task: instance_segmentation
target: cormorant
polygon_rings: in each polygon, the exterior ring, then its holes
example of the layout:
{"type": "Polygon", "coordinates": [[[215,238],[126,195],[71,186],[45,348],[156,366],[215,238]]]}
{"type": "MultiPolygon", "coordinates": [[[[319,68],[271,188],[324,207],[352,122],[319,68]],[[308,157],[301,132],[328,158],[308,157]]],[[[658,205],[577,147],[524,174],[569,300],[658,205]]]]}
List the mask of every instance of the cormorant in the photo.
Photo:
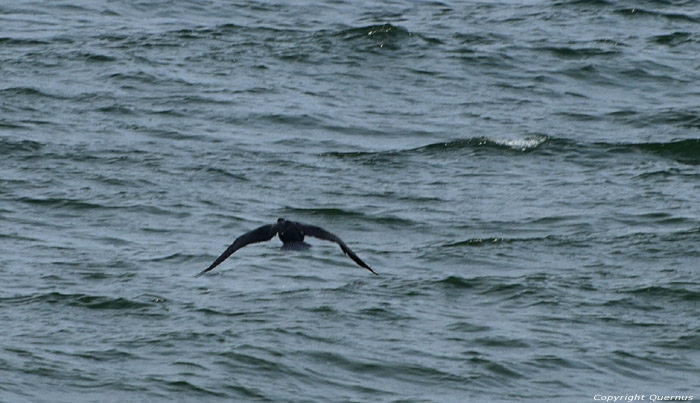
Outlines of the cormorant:
{"type": "Polygon", "coordinates": [[[276,224],[265,225],[248,232],[240,236],[206,269],[199,273],[196,278],[213,269],[239,249],[253,243],[257,243],[271,240],[275,235],[279,235],[279,238],[283,243],[282,249],[308,249],[311,245],[304,242],[304,237],[309,236],[338,243],[342,251],[360,266],[368,270],[377,276],[378,274],[364,262],[337,236],[317,226],[310,225],[279,218],[276,224]]]}

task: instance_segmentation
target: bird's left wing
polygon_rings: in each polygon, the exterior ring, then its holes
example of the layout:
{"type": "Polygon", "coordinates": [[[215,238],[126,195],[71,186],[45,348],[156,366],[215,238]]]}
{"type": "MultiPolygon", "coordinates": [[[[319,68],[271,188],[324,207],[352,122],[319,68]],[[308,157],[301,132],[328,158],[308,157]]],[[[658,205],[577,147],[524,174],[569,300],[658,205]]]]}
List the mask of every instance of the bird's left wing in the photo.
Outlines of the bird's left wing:
{"type": "Polygon", "coordinates": [[[305,235],[329,241],[336,242],[340,247],[342,251],[361,267],[365,268],[377,276],[378,274],[364,262],[337,236],[319,227],[311,225],[296,223],[305,235]]]}
{"type": "Polygon", "coordinates": [[[278,228],[277,224],[271,224],[269,225],[265,225],[244,234],[238,237],[208,268],[196,275],[198,277],[213,269],[239,249],[249,244],[268,241],[274,237],[277,233],[278,228]]]}

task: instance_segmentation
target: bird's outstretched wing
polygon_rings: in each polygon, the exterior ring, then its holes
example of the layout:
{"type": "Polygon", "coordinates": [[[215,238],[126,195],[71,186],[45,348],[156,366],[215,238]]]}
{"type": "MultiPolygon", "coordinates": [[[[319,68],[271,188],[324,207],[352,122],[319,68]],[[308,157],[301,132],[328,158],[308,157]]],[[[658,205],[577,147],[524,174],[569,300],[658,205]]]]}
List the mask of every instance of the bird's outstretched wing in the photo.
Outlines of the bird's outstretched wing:
{"type": "Polygon", "coordinates": [[[213,269],[239,249],[249,244],[267,241],[271,240],[277,233],[278,228],[277,224],[271,224],[257,228],[238,237],[208,268],[196,275],[198,277],[213,269]]]}
{"type": "Polygon", "coordinates": [[[342,251],[361,267],[365,268],[377,276],[378,274],[364,262],[337,236],[319,227],[300,223],[296,223],[305,235],[321,239],[338,243],[342,251]]]}

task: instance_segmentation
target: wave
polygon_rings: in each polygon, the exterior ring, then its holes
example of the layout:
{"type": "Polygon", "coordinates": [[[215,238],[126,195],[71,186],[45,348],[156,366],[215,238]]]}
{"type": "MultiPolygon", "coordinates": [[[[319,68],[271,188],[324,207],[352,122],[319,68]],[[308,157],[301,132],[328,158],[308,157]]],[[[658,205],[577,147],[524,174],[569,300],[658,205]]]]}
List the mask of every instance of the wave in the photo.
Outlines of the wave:
{"type": "Polygon", "coordinates": [[[320,30],[313,33],[307,40],[313,41],[308,47],[318,50],[320,48],[324,53],[337,60],[354,64],[359,63],[365,55],[376,55],[383,54],[388,51],[395,52],[409,47],[414,50],[416,46],[426,46],[435,45],[439,40],[413,33],[402,27],[388,23],[335,30],[320,30]]]}
{"type": "Polygon", "coordinates": [[[45,304],[57,304],[74,307],[80,307],[89,309],[108,310],[140,310],[152,308],[157,306],[157,302],[162,302],[164,299],[157,297],[156,298],[150,297],[150,302],[145,302],[119,297],[110,297],[84,294],[80,293],[76,294],[65,294],[57,292],[49,292],[51,293],[38,294],[26,296],[18,296],[14,297],[0,298],[0,305],[10,305],[45,304]]]}
{"type": "Polygon", "coordinates": [[[689,42],[693,42],[693,37],[691,33],[687,32],[674,32],[670,34],[658,35],[651,38],[652,41],[658,44],[673,47],[689,42]]]}
{"type": "Polygon", "coordinates": [[[686,139],[688,140],[683,140],[665,143],[652,143],[632,144],[630,147],[646,152],[657,155],[683,163],[691,165],[700,165],[700,139],[686,139]]]}
{"type": "Polygon", "coordinates": [[[619,290],[618,293],[623,294],[630,294],[647,299],[651,299],[663,301],[679,301],[696,302],[700,301],[700,290],[693,290],[688,288],[691,287],[697,288],[696,283],[684,283],[682,284],[670,284],[663,286],[648,286],[624,290],[619,290]]]}
{"type": "MultiPolygon", "coordinates": [[[[440,244],[436,247],[448,249],[457,249],[466,247],[473,248],[493,246],[498,247],[515,244],[545,244],[551,247],[580,247],[591,246],[597,243],[605,243],[625,248],[632,246],[643,247],[647,250],[651,248],[660,248],[658,254],[667,249],[662,246],[668,243],[680,248],[679,243],[685,245],[700,241],[700,227],[678,230],[679,226],[694,224],[695,220],[683,217],[678,217],[667,214],[661,214],[657,216],[636,216],[628,218],[632,223],[640,224],[653,225],[675,230],[660,232],[634,232],[623,235],[603,237],[592,232],[563,235],[546,235],[534,237],[511,238],[497,237],[472,238],[459,241],[440,244]]],[[[696,253],[691,250],[686,252],[686,256],[692,256],[696,253]]]]}
{"type": "Polygon", "coordinates": [[[44,98],[59,99],[57,100],[67,99],[67,98],[55,95],[50,94],[34,88],[30,87],[10,87],[8,88],[0,89],[0,97],[9,97],[18,96],[22,97],[26,96],[29,97],[44,98]]]}
{"type": "MultiPolygon", "coordinates": [[[[240,40],[248,41],[244,38],[258,37],[262,40],[267,38],[264,34],[271,34],[277,37],[284,34],[297,35],[302,38],[317,39],[322,37],[331,38],[338,38],[349,41],[363,41],[367,40],[377,42],[405,38],[415,35],[404,28],[390,23],[377,24],[334,30],[324,29],[313,31],[295,28],[286,28],[262,25],[256,26],[248,26],[231,23],[226,23],[215,26],[179,29],[146,36],[142,33],[132,36],[120,34],[107,34],[99,36],[98,39],[114,43],[122,43],[133,46],[140,43],[144,45],[167,44],[173,39],[182,40],[211,40],[236,38],[240,40]]],[[[0,38],[0,44],[3,39],[13,42],[12,38],[0,38]]]]}
{"type": "Polygon", "coordinates": [[[514,238],[502,238],[497,237],[489,238],[473,238],[461,241],[453,242],[440,245],[443,248],[474,247],[495,246],[522,243],[546,243],[551,246],[562,246],[569,247],[581,244],[583,242],[588,242],[588,240],[583,239],[579,236],[545,235],[547,236],[536,237],[514,238]]]}
{"type": "Polygon", "coordinates": [[[626,110],[616,111],[600,117],[592,117],[596,120],[606,120],[610,118],[622,124],[640,128],[656,125],[666,125],[675,126],[688,129],[700,129],[700,122],[699,111],[695,108],[668,108],[648,113],[638,113],[634,111],[626,110]]]}
{"type": "Polygon", "coordinates": [[[337,35],[347,38],[357,38],[370,37],[381,38],[392,37],[407,36],[411,34],[406,29],[386,23],[388,24],[363,26],[365,27],[352,28],[339,31],[337,35]]]}
{"type": "Polygon", "coordinates": [[[622,8],[615,11],[615,13],[625,17],[636,18],[664,18],[673,21],[679,21],[695,23],[700,22],[700,18],[688,14],[680,13],[672,13],[635,7],[636,8],[622,8]]]}
{"type": "Polygon", "coordinates": [[[454,288],[467,289],[472,288],[476,286],[477,280],[471,280],[458,276],[449,276],[440,280],[434,281],[434,284],[444,287],[449,288],[454,288]]]}
{"type": "Polygon", "coordinates": [[[109,81],[131,82],[139,84],[150,84],[154,83],[158,81],[157,77],[151,74],[141,71],[130,73],[114,73],[110,74],[104,78],[109,81]]]}
{"type": "Polygon", "coordinates": [[[77,55],[82,58],[87,62],[92,63],[106,63],[115,62],[119,60],[114,57],[106,55],[94,53],[86,52],[81,52],[77,55]]]}
{"type": "Polygon", "coordinates": [[[462,139],[441,143],[436,143],[410,150],[415,153],[427,153],[449,151],[458,151],[467,149],[474,150],[493,150],[511,152],[509,151],[524,152],[534,150],[550,139],[546,136],[533,136],[535,137],[515,138],[509,138],[501,139],[497,138],[481,137],[462,139]]]}
{"type": "Polygon", "coordinates": [[[599,142],[591,143],[585,143],[568,140],[557,139],[549,141],[546,152],[553,154],[566,154],[570,155],[577,154],[587,157],[593,155],[597,157],[644,154],[657,156],[677,162],[689,165],[696,165],[700,164],[700,139],[692,139],[674,140],[666,142],[622,143],[599,142]]]}
{"type": "Polygon", "coordinates": [[[574,59],[580,59],[596,57],[614,56],[620,54],[619,50],[613,48],[609,50],[585,47],[586,48],[562,47],[544,47],[538,49],[552,53],[553,55],[561,58],[574,59]]]}
{"type": "Polygon", "coordinates": [[[0,155],[4,155],[16,153],[33,153],[43,148],[43,144],[35,141],[27,140],[16,140],[0,138],[0,155]]]}
{"type": "Polygon", "coordinates": [[[115,210],[127,212],[137,212],[163,216],[170,216],[182,218],[189,214],[180,211],[176,208],[167,208],[167,206],[161,206],[136,203],[120,205],[116,204],[102,204],[80,199],[51,197],[44,198],[26,197],[20,197],[15,200],[28,205],[35,205],[42,208],[55,209],[65,211],[73,210],[73,211],[96,210],[115,210]]]}
{"type": "Polygon", "coordinates": [[[365,220],[374,224],[384,224],[388,225],[397,224],[409,225],[413,223],[413,221],[400,218],[395,216],[387,215],[384,216],[370,215],[357,211],[348,210],[340,208],[311,208],[285,207],[281,214],[288,214],[291,216],[298,215],[303,217],[308,216],[330,218],[346,218],[351,219],[354,221],[361,220],[365,220]]]}
{"type": "Polygon", "coordinates": [[[536,156],[544,155],[555,156],[560,155],[564,157],[580,156],[589,157],[593,155],[597,157],[626,154],[644,154],[658,156],[688,165],[700,165],[700,139],[691,139],[675,140],[667,142],[621,143],[599,142],[588,143],[542,135],[537,135],[531,137],[503,139],[486,137],[477,137],[433,143],[421,147],[399,150],[391,150],[372,152],[332,152],[320,154],[321,156],[365,162],[378,163],[398,157],[409,156],[424,156],[435,157],[446,156],[450,154],[509,155],[519,155],[524,154],[536,156]]]}
{"type": "Polygon", "coordinates": [[[598,7],[606,7],[612,5],[613,3],[607,0],[568,0],[570,1],[558,2],[554,6],[571,5],[581,5],[589,7],[593,6],[598,7]]]}
{"type": "Polygon", "coordinates": [[[363,359],[359,357],[325,351],[306,350],[299,353],[314,361],[327,365],[331,363],[339,368],[343,368],[352,373],[364,373],[383,378],[408,377],[414,379],[421,379],[426,380],[435,379],[445,382],[463,382],[466,380],[458,375],[450,373],[445,370],[417,364],[398,362],[391,362],[387,363],[376,360],[363,359]]]}
{"type": "Polygon", "coordinates": [[[16,200],[26,204],[35,205],[39,205],[43,207],[80,210],[106,208],[107,206],[75,199],[61,198],[41,198],[23,197],[16,200]]]}
{"type": "Polygon", "coordinates": [[[521,306],[530,306],[547,305],[554,306],[559,304],[562,292],[560,288],[552,286],[548,275],[543,273],[535,273],[528,275],[516,277],[500,276],[478,276],[470,278],[456,275],[452,275],[429,283],[431,288],[440,293],[448,293],[454,296],[459,295],[471,299],[498,301],[511,301],[521,306]]]}
{"type": "MultiPolygon", "coordinates": [[[[212,58],[218,62],[227,61],[238,63],[242,60],[262,60],[260,52],[286,62],[319,62],[318,58],[331,58],[346,63],[360,63],[357,53],[368,54],[400,49],[407,38],[416,38],[426,43],[435,43],[431,39],[415,35],[404,28],[390,24],[370,25],[352,28],[334,29],[323,28],[315,30],[261,25],[255,26],[247,26],[228,23],[216,26],[181,29],[156,34],[127,36],[121,35],[108,35],[100,38],[118,48],[149,47],[181,47],[182,43],[200,41],[209,43],[216,41],[225,44],[225,48],[212,50],[203,54],[193,55],[188,58],[191,62],[211,62],[212,58]]],[[[252,67],[257,68],[267,68],[268,66],[256,62],[252,67]]]]}
{"type": "Polygon", "coordinates": [[[655,346],[663,348],[679,349],[688,350],[692,350],[697,351],[698,345],[700,345],[700,333],[694,329],[686,332],[682,334],[674,334],[668,337],[669,339],[654,343],[655,346]]]}
{"type": "Polygon", "coordinates": [[[496,153],[507,152],[525,152],[534,150],[550,140],[548,136],[536,136],[517,139],[503,139],[484,137],[478,137],[452,140],[443,142],[432,143],[427,145],[414,148],[399,150],[392,150],[373,152],[327,152],[320,155],[341,159],[379,161],[377,160],[383,157],[425,155],[426,156],[433,156],[437,154],[453,153],[457,153],[465,151],[492,151],[496,153]]]}
{"type": "Polygon", "coordinates": [[[502,243],[507,242],[512,242],[515,240],[507,240],[503,238],[474,238],[461,241],[448,243],[441,246],[446,248],[455,247],[459,247],[463,246],[478,247],[482,246],[502,243]]]}
{"type": "Polygon", "coordinates": [[[357,218],[361,218],[365,216],[364,213],[337,208],[306,208],[288,207],[284,209],[284,213],[297,214],[310,215],[314,216],[331,217],[343,217],[356,219],[357,218]]]}
{"type": "Polygon", "coordinates": [[[7,46],[20,46],[18,47],[30,46],[47,45],[51,43],[49,42],[40,40],[32,39],[20,38],[2,37],[0,40],[0,45],[7,46]]]}

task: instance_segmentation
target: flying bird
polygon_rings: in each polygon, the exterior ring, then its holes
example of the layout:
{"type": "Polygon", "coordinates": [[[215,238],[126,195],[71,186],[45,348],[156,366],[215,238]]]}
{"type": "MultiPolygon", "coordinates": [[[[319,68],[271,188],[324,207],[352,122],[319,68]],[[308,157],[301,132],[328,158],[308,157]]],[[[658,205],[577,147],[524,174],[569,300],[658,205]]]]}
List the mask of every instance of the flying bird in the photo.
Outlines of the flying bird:
{"type": "Polygon", "coordinates": [[[295,250],[308,249],[311,245],[304,242],[305,236],[308,236],[337,243],[345,255],[349,256],[355,263],[376,275],[379,275],[364,262],[337,236],[317,226],[305,224],[287,220],[283,218],[279,218],[276,224],[265,225],[248,232],[240,236],[206,269],[195,276],[198,277],[212,270],[236,251],[250,244],[262,242],[271,240],[276,234],[283,243],[282,249],[289,250],[295,250]]]}

